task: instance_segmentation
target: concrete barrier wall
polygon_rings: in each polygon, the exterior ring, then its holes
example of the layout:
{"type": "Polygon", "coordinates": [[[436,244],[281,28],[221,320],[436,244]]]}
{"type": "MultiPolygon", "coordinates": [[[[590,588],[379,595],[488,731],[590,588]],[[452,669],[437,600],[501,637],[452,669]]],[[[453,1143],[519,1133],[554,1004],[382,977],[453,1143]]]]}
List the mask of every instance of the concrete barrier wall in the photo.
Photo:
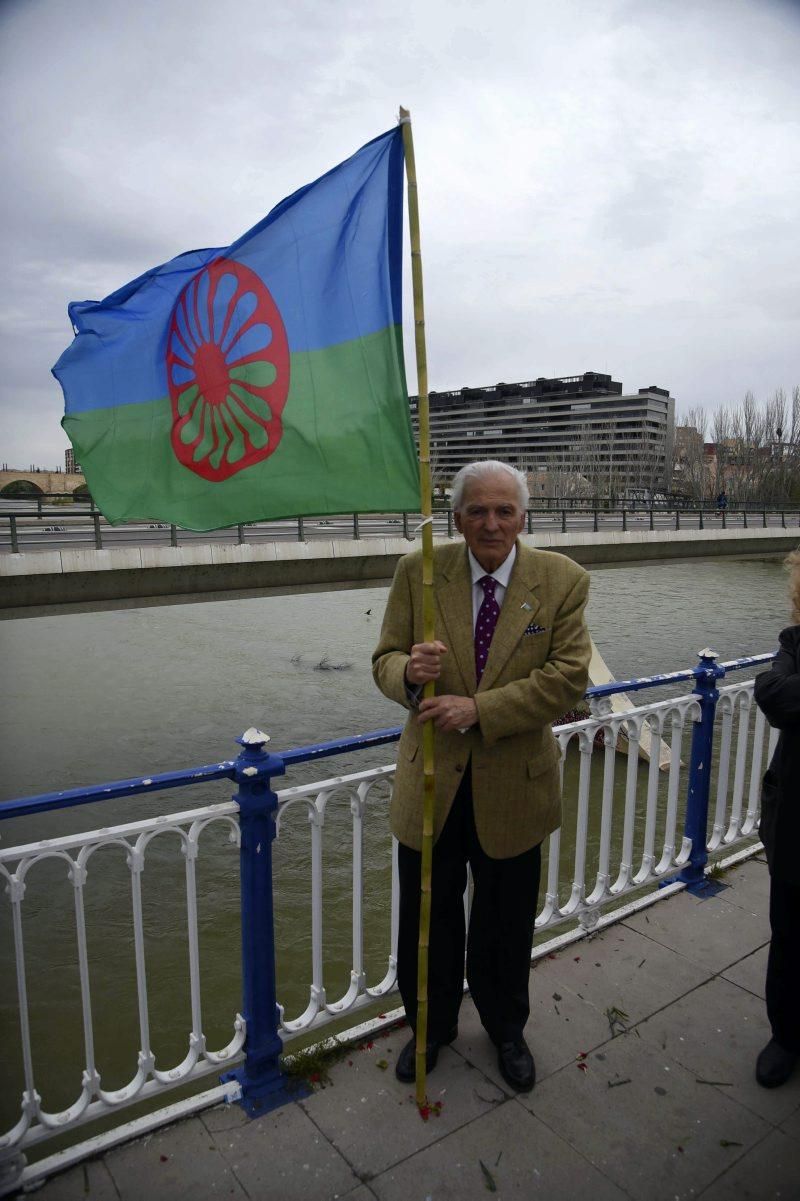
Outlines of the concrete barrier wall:
{"type": "MultiPolygon", "coordinates": [[[[128,602],[258,591],[287,591],[326,587],[337,588],[390,579],[399,557],[416,545],[402,538],[367,538],[359,540],[196,545],[173,547],[131,547],[103,550],[86,549],[0,555],[0,610],[14,610],[42,606],[78,606],[94,602],[128,602]]],[[[800,538],[797,530],[748,529],[731,531],[703,530],[579,533],[540,533],[520,539],[526,544],[563,553],[585,566],[654,560],[785,554],[796,547],[800,538]]]]}

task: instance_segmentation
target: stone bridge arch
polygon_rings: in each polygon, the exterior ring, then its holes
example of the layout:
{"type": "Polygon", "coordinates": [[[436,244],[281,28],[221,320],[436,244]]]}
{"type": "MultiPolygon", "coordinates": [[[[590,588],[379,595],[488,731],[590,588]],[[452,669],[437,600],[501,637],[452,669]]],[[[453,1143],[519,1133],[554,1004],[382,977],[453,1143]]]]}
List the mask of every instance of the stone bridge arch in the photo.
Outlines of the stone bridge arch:
{"type": "Polygon", "coordinates": [[[35,499],[39,496],[43,495],[44,489],[34,482],[28,479],[21,478],[10,481],[0,488],[0,496],[4,499],[35,499]]]}
{"type": "Polygon", "coordinates": [[[84,494],[82,490],[86,483],[83,473],[74,472],[52,471],[45,469],[10,469],[4,466],[0,471],[0,497],[7,499],[34,499],[47,494],[67,494],[83,498],[84,494]]]}

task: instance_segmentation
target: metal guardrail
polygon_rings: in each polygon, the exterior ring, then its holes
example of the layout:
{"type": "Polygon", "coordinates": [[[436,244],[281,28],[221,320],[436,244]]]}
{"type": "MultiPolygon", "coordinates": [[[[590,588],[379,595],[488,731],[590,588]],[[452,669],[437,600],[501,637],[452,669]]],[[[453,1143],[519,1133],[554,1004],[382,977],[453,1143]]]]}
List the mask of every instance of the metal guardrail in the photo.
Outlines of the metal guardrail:
{"type": "MultiPolygon", "coordinates": [[[[199,534],[192,531],[181,541],[181,527],[159,522],[130,522],[112,527],[96,509],[79,509],[66,512],[32,514],[31,510],[0,510],[0,549],[20,553],[21,531],[36,534],[35,542],[39,544],[39,533],[64,533],[73,541],[89,542],[96,550],[119,544],[118,540],[107,536],[109,531],[135,528],[142,531],[144,541],[164,536],[149,531],[169,530],[169,544],[175,547],[204,536],[209,540],[234,539],[240,545],[269,538],[271,532],[284,532],[288,521],[294,522],[294,541],[305,542],[311,537],[319,538],[343,535],[342,523],[347,521],[353,541],[372,536],[387,537],[385,528],[370,534],[364,522],[400,525],[403,539],[413,541],[421,520],[420,514],[342,514],[329,517],[298,517],[279,522],[261,522],[236,525],[199,534]],[[84,538],[69,528],[90,523],[84,538]]],[[[757,528],[800,528],[800,509],[792,507],[730,508],[720,510],[713,508],[614,506],[558,508],[538,503],[526,511],[526,530],[529,535],[540,529],[565,533],[583,528],[588,520],[594,533],[602,528],[658,530],[706,529],[727,530],[757,528]]],[[[454,537],[453,510],[440,508],[434,510],[434,527],[438,533],[454,537]]]]}
{"type": "MultiPolygon", "coordinates": [[[[705,513],[720,512],[720,506],[716,500],[710,499],[699,502],[692,498],[675,494],[667,494],[650,498],[642,497],[635,498],[598,496],[588,497],[569,497],[550,495],[538,495],[531,499],[534,503],[533,507],[551,510],[585,511],[613,509],[671,511],[676,509],[696,511],[702,509],[705,513]]],[[[96,511],[92,494],[86,492],[44,492],[28,496],[0,496],[0,501],[36,504],[37,517],[42,518],[45,505],[49,502],[69,502],[75,505],[83,504],[89,512],[96,511]]],[[[724,507],[732,506],[739,511],[760,512],[765,508],[769,511],[799,512],[800,502],[780,501],[756,498],[746,501],[728,497],[724,507]]],[[[447,508],[445,501],[440,497],[433,497],[434,507],[447,508]]]]}
{"type": "MultiPolygon", "coordinates": [[[[23,1152],[53,1137],[241,1061],[214,1094],[239,1101],[251,1114],[263,1112],[288,1098],[280,1057],[284,1044],[377,1003],[396,987],[397,877],[394,869],[384,975],[374,984],[367,983],[364,955],[364,817],[383,802],[394,764],[275,791],[274,781],[295,765],[392,743],[401,735],[398,727],[275,754],[266,751],[267,735],[251,728],[238,741],[242,748],[237,758],[198,768],[20,799],[0,805],[0,820],[223,780],[238,786],[232,801],[0,850],[0,872],[9,902],[5,914],[15,949],[20,1051],[24,1080],[18,1121],[0,1137],[0,1195],[31,1178],[23,1152]],[[38,1089],[31,1008],[41,999],[29,994],[24,906],[44,903],[29,896],[31,870],[46,858],[61,861],[73,887],[85,1063],[72,1104],[58,1112],[46,1112],[38,1089]],[[110,1091],[103,1088],[96,1058],[84,897],[90,858],[94,875],[100,870],[103,849],[124,849],[130,876],[139,1042],[127,1084],[110,1091]],[[191,1019],[183,1060],[166,1071],[155,1067],[143,923],[144,869],[150,847],[165,834],[176,836],[185,861],[186,933],[191,1019]],[[196,871],[206,830],[221,823],[239,847],[243,994],[241,1012],[230,1014],[231,1039],[213,1051],[204,1032],[198,932],[196,871]],[[275,968],[276,926],[271,845],[294,810],[305,816],[310,829],[312,977],[304,1010],[288,1015],[280,1003],[275,968]],[[333,797],[349,799],[352,821],[352,949],[349,987],[341,997],[328,999],[323,934],[323,844],[326,811],[333,797]]],[[[772,653],[718,663],[714,651],[703,651],[696,668],[594,687],[587,694],[593,715],[555,728],[562,755],[565,821],[575,822],[574,850],[568,863],[559,829],[548,840],[545,898],[535,926],[541,932],[573,921],[583,933],[596,928],[627,894],[673,882],[702,889],[709,855],[756,837],[762,769],[776,737],[752,702],[752,680],[721,685],[728,674],[769,663],[772,653]],[[689,684],[692,691],[619,711],[612,708],[617,694],[689,684]],[[601,773],[599,836],[590,847],[588,834],[593,783],[601,773]],[[649,768],[641,772],[638,750],[649,745],[649,768]],[[622,749],[628,752],[624,781],[616,766],[622,749]],[[688,767],[684,761],[684,733],[692,727],[688,767]],[[682,836],[677,824],[685,807],[682,836]]],[[[385,839],[387,865],[391,842],[387,828],[385,839]]]]}

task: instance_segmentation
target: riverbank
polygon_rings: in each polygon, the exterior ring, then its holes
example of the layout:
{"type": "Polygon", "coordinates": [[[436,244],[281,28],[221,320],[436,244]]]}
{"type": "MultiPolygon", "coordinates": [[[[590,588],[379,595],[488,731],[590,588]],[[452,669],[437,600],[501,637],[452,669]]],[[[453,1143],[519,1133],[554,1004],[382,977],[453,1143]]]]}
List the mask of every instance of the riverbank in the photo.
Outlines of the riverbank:
{"type": "Polygon", "coordinates": [[[43,1201],[165,1199],[220,1196],[278,1201],[418,1201],[481,1201],[492,1191],[500,1198],[573,1198],[725,1201],[797,1197],[800,1178],[800,1073],[778,1091],[762,1090],[753,1079],[755,1057],[769,1037],[763,995],[768,937],[766,864],[759,855],[725,873],[719,890],[700,898],[683,891],[537,963],[531,974],[532,1015],[527,1032],[537,1062],[538,1082],[531,1095],[510,1095],[469,998],[463,1004],[458,1041],[442,1051],[436,1071],[429,1079],[429,1098],[442,1109],[425,1122],[418,1117],[410,1089],[397,1083],[392,1069],[408,1033],[401,1028],[362,1045],[337,1062],[312,1094],[253,1122],[235,1105],[217,1107],[127,1144],[50,1179],[38,1194],[43,1201]]]}
{"type": "MultiPolygon", "coordinates": [[[[173,547],[129,547],[106,550],[69,550],[0,555],[0,613],[7,618],[51,612],[60,607],[96,605],[111,608],[150,603],[177,603],[207,599],[228,599],[237,595],[272,595],[375,584],[390,579],[399,558],[413,548],[413,542],[402,538],[377,538],[246,544],[209,544],[173,547]]],[[[521,536],[521,542],[564,554],[585,566],[604,566],[642,562],[701,558],[785,555],[798,545],[798,529],[717,529],[662,531],[543,532],[521,536]]]]}

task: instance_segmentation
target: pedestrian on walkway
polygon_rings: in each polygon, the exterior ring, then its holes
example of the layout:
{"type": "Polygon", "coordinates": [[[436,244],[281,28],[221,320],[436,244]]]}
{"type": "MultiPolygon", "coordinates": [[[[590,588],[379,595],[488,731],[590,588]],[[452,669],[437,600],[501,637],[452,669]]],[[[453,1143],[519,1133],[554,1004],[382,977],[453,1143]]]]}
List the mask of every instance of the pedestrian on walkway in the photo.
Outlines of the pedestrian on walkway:
{"type": "Polygon", "coordinates": [[[771,935],[766,984],[766,1002],[772,1037],[757,1059],[756,1078],[762,1086],[774,1089],[787,1081],[800,1060],[800,856],[797,851],[800,846],[800,552],[795,552],[786,559],[791,573],[792,618],[795,623],[780,632],[778,653],[770,668],[755,678],[755,699],[772,726],[780,730],[777,746],[763,781],[760,835],[766,850],[770,874],[770,913],[771,935]]]}
{"type": "MultiPolygon", "coordinates": [[[[582,698],[588,679],[590,641],[583,615],[588,593],[588,573],[565,556],[531,549],[520,542],[528,499],[526,476],[503,462],[492,460],[468,464],[454,477],[452,501],[456,524],[465,542],[436,547],[434,557],[435,626],[443,641],[422,642],[422,559],[419,551],[400,560],[391,589],[372,671],[380,690],[410,710],[399,747],[391,816],[392,829],[399,842],[400,915],[398,945],[398,983],[410,1026],[415,1029],[423,788],[422,723],[434,721],[436,790],[428,983],[427,1072],[433,1071],[441,1046],[454,1041],[463,990],[466,936],[463,897],[470,864],[474,888],[466,950],[466,976],[481,1022],[497,1048],[499,1071],[513,1090],[529,1091],[535,1083],[534,1061],[523,1034],[529,1014],[529,977],[543,839],[560,824],[559,754],[550,724],[582,698]],[[436,681],[436,696],[420,700],[424,683],[436,681]]],[[[415,1074],[415,1039],[400,1052],[395,1070],[398,1080],[411,1083],[415,1074]]]]}

